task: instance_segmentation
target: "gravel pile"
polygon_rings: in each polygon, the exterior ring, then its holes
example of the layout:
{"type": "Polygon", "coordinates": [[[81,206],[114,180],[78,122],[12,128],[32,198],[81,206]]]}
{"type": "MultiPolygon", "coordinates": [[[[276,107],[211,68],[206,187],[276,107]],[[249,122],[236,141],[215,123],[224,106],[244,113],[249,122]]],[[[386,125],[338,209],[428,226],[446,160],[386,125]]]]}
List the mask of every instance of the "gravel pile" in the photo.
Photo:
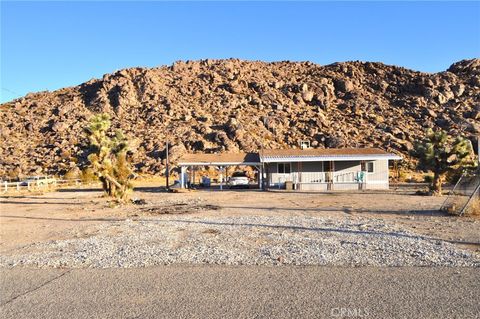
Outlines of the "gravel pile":
{"type": "Polygon", "coordinates": [[[78,238],[33,244],[0,257],[0,267],[26,266],[47,267],[141,267],[174,263],[246,265],[277,265],[281,264],[358,266],[362,265],[381,266],[469,266],[480,267],[480,255],[459,249],[450,243],[420,237],[400,230],[393,224],[386,224],[380,220],[357,218],[343,220],[303,216],[295,217],[274,217],[254,216],[232,217],[209,217],[164,215],[159,217],[114,222],[100,226],[96,235],[88,238],[78,238]]]}

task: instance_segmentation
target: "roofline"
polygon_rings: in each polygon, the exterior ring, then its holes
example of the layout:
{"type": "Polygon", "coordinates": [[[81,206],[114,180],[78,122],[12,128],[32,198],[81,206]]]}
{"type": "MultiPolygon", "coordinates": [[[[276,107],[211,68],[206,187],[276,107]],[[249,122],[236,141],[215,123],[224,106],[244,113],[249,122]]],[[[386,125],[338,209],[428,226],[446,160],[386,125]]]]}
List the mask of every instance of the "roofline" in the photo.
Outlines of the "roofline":
{"type": "Polygon", "coordinates": [[[247,166],[251,166],[260,165],[263,163],[259,162],[180,162],[176,165],[181,166],[231,166],[236,165],[247,166]]]}
{"type": "Polygon", "coordinates": [[[361,155],[349,156],[345,155],[327,156],[262,156],[259,162],[180,162],[176,165],[181,166],[235,166],[233,165],[252,166],[260,165],[263,163],[291,162],[304,162],[327,161],[344,161],[367,160],[402,160],[402,157],[394,154],[386,154],[384,155],[361,155]]]}
{"type": "Polygon", "coordinates": [[[366,160],[402,160],[402,157],[394,154],[384,154],[370,155],[366,154],[364,155],[326,155],[322,156],[308,155],[304,155],[300,156],[296,155],[279,155],[271,156],[265,155],[261,156],[260,161],[263,163],[288,162],[301,162],[324,161],[343,161],[366,160]]]}

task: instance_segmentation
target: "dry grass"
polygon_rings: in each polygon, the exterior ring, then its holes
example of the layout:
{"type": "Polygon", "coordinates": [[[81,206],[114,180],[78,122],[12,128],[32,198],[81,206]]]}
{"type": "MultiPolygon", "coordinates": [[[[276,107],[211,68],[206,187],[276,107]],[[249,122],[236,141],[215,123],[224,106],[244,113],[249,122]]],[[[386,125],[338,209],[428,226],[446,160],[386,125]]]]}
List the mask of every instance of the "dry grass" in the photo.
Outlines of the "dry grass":
{"type": "Polygon", "coordinates": [[[467,208],[465,214],[471,216],[480,216],[480,198],[476,198],[478,199],[474,199],[467,208]]]}
{"type": "Polygon", "coordinates": [[[450,202],[445,206],[443,207],[443,211],[452,215],[459,215],[461,210],[464,206],[466,202],[467,199],[462,197],[454,197],[456,198],[452,198],[450,202]]]}
{"type": "MultiPolygon", "coordinates": [[[[465,204],[467,199],[458,199],[453,201],[443,208],[443,211],[453,215],[459,215],[465,204]]],[[[464,215],[473,216],[480,216],[480,198],[471,201],[464,211],[464,215]]]]}

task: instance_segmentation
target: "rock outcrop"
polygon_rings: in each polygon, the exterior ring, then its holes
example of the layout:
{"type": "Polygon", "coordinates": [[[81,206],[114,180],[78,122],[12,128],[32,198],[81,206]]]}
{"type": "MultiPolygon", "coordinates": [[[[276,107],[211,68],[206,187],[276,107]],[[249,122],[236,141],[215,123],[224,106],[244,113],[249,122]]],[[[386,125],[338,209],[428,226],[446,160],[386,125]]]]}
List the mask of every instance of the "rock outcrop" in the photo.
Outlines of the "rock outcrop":
{"type": "Polygon", "coordinates": [[[172,159],[187,151],[213,152],[256,151],[261,148],[278,148],[297,147],[299,140],[310,140],[312,147],[351,147],[374,146],[406,156],[406,164],[410,162],[408,152],[416,139],[421,138],[428,127],[439,127],[454,135],[463,134],[473,139],[480,131],[480,59],[464,60],[452,65],[447,71],[433,74],[423,73],[381,63],[361,62],[346,62],[322,66],[307,62],[285,62],[265,63],[231,59],[178,62],[169,67],[124,69],[80,85],[51,92],[32,93],[1,105],[0,120],[0,176],[43,174],[62,174],[83,163],[82,145],[85,141],[82,130],[89,118],[97,112],[107,112],[112,115],[114,127],[123,129],[135,144],[134,161],[139,172],[157,174],[163,170],[165,162],[165,142],[170,140],[172,159]]]}

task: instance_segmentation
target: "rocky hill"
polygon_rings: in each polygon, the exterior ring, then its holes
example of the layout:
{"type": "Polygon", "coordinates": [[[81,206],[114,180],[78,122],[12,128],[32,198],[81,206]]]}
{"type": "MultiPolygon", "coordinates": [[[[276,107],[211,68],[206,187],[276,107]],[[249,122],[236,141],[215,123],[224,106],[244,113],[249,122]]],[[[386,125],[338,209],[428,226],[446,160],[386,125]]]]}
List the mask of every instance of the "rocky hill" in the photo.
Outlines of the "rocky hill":
{"type": "Polygon", "coordinates": [[[313,147],[375,146],[407,156],[414,140],[421,138],[426,127],[440,127],[454,135],[463,134],[473,139],[480,129],[480,59],[464,60],[452,65],[447,71],[433,74],[423,73],[381,63],[361,62],[338,63],[322,66],[308,62],[254,62],[231,59],[180,62],[156,68],[131,68],[104,75],[102,79],[94,79],[78,86],[47,92],[31,93],[24,97],[1,105],[0,120],[0,176],[12,176],[51,173],[63,174],[82,162],[83,126],[94,113],[107,112],[112,115],[114,126],[122,129],[135,141],[134,161],[139,172],[157,174],[164,168],[165,142],[168,138],[175,146],[171,148],[173,160],[184,151],[214,152],[257,151],[262,145],[266,148],[297,147],[299,140],[310,140],[313,147]]]}

